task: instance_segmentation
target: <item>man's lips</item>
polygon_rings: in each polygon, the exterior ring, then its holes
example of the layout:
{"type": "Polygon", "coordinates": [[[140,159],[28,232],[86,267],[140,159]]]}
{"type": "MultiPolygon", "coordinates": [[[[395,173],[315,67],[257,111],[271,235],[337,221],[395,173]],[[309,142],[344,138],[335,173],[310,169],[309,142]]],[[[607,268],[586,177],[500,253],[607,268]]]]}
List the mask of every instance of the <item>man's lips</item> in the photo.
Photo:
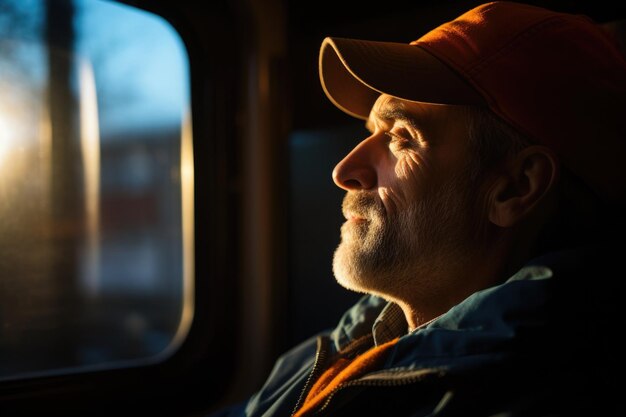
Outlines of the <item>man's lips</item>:
{"type": "Polygon", "coordinates": [[[342,212],[348,223],[368,223],[379,217],[383,217],[383,209],[382,202],[372,193],[359,192],[355,193],[347,193],[342,204],[342,212]]]}
{"type": "Polygon", "coordinates": [[[364,217],[364,216],[352,213],[348,213],[344,216],[347,220],[348,221],[360,222],[368,220],[364,217]]]}

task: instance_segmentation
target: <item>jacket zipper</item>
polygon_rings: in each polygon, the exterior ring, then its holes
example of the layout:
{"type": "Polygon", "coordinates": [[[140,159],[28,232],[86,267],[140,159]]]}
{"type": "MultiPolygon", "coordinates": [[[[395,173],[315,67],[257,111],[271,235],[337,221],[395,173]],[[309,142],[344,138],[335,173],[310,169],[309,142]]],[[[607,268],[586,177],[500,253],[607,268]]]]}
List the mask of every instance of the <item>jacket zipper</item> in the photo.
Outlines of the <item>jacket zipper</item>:
{"type": "Polygon", "coordinates": [[[324,412],[328,407],[332,399],[337,392],[345,388],[358,386],[365,387],[384,387],[405,385],[417,382],[425,378],[443,374],[443,371],[439,369],[422,369],[422,370],[398,372],[395,374],[388,372],[368,375],[360,379],[346,382],[338,386],[329,393],[325,401],[319,409],[314,413],[317,414],[324,412]]]}
{"type": "Polygon", "coordinates": [[[316,379],[321,370],[322,366],[326,359],[327,345],[327,341],[324,337],[320,336],[317,339],[317,349],[313,367],[307,379],[303,389],[295,406],[291,414],[292,417],[298,411],[305,399],[307,394],[310,389],[312,384],[316,379]]]}

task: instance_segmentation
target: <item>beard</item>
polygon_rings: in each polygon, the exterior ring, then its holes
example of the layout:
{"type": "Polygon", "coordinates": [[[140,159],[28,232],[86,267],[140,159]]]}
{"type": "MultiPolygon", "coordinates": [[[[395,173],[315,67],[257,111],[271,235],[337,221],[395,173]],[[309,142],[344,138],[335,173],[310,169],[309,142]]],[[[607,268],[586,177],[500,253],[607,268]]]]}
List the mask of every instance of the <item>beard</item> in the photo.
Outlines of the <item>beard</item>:
{"type": "MultiPolygon", "coordinates": [[[[376,192],[364,191],[353,191],[346,194],[342,207],[344,213],[356,214],[361,220],[346,221],[341,228],[341,242],[335,252],[333,260],[333,272],[338,283],[349,290],[377,295],[387,298],[402,298],[409,288],[421,288],[420,281],[424,281],[451,262],[459,262],[472,246],[478,234],[471,202],[474,194],[466,175],[458,175],[447,182],[441,187],[429,190],[422,198],[397,211],[397,215],[389,216],[383,203],[376,192]]],[[[432,281],[431,285],[444,285],[432,281]]]]}

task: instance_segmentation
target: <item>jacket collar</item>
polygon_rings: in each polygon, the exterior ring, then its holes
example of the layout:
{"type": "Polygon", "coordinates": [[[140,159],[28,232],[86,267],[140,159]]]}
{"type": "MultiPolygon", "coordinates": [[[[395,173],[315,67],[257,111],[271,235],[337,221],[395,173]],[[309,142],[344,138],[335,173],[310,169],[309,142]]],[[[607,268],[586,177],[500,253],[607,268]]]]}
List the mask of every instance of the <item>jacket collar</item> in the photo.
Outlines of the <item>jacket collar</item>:
{"type": "Polygon", "coordinates": [[[379,297],[368,295],[363,297],[349,310],[344,314],[335,330],[330,334],[335,348],[339,352],[352,342],[368,335],[373,335],[376,346],[397,337],[427,339],[429,343],[423,343],[425,353],[438,355],[452,351],[458,353],[470,350],[472,344],[466,339],[458,337],[458,331],[463,330],[472,331],[466,334],[473,337],[484,337],[488,340],[505,339],[513,336],[515,332],[512,328],[519,324],[505,318],[511,315],[516,316],[523,315],[521,310],[533,311],[545,301],[541,298],[542,288],[536,282],[552,277],[552,271],[547,267],[539,265],[527,265],[501,285],[478,291],[445,313],[409,333],[408,325],[401,309],[394,303],[388,302],[379,297]],[[529,293],[527,297],[519,297],[520,291],[529,293]],[[431,340],[435,334],[437,341],[431,340]]]}

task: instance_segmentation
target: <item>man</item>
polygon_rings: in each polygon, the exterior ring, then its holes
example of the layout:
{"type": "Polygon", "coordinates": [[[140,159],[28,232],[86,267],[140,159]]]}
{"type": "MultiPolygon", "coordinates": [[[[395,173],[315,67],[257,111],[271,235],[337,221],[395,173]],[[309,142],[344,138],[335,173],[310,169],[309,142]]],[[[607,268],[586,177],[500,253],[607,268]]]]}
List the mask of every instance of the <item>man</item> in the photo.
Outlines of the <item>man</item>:
{"type": "Polygon", "coordinates": [[[626,62],[612,36],[586,17],[563,14],[524,4],[494,1],[477,7],[408,44],[325,38],[320,51],[320,78],[327,96],[341,110],[365,121],[370,133],[336,166],[332,178],[346,193],[342,209],[346,219],[332,264],[339,284],[366,295],[342,319],[335,330],[316,336],[282,356],[263,387],[232,415],[261,416],[357,415],[418,416],[618,415],[625,412],[618,395],[622,353],[611,332],[618,323],[615,292],[622,275],[617,268],[622,247],[610,242],[622,233],[621,213],[626,199],[626,179],[622,161],[626,153],[626,62]]]}

